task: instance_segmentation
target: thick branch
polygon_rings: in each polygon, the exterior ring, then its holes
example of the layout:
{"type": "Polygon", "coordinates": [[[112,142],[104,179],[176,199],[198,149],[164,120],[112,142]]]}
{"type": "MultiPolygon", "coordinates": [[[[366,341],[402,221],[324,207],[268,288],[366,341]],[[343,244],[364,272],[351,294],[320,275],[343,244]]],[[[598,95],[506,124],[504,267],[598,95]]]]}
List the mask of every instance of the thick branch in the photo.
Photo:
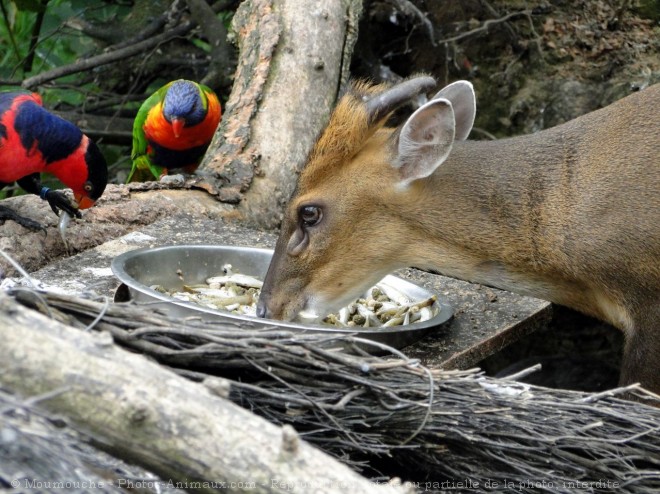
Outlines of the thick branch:
{"type": "MultiPolygon", "coordinates": [[[[25,89],[30,89],[55,79],[94,68],[138,55],[159,45],[186,34],[197,26],[197,21],[189,21],[181,24],[164,33],[145,39],[146,35],[150,35],[164,25],[166,20],[165,13],[152,22],[140,33],[129,40],[117,44],[108,48],[105,53],[78,61],[74,63],[60,67],[38,74],[23,81],[22,85],[25,89]]],[[[214,13],[226,8],[232,2],[228,0],[216,2],[209,10],[214,13]]],[[[90,28],[89,24],[80,23],[74,26],[83,31],[90,28]]]]}
{"type": "MultiPolygon", "coordinates": [[[[291,427],[279,428],[212,393],[209,386],[193,383],[168,371],[141,356],[117,349],[108,333],[92,334],[71,328],[20,306],[7,296],[1,296],[0,304],[0,385],[26,396],[40,395],[55,390],[67,390],[42,403],[51,412],[62,415],[116,455],[134,462],[175,481],[202,480],[250,485],[251,492],[279,492],[285,484],[287,492],[309,492],[309,485],[319,485],[315,492],[346,492],[346,485],[355,493],[403,492],[400,488],[375,486],[335,460],[302,441],[291,427]]],[[[201,491],[219,491],[210,484],[201,491]]]]}
{"type": "Polygon", "coordinates": [[[232,51],[227,40],[227,31],[222,21],[218,19],[212,7],[207,4],[205,0],[186,0],[191,13],[192,18],[198,23],[204,35],[211,46],[211,56],[209,68],[207,75],[201,82],[212,87],[220,87],[229,85],[230,81],[230,73],[231,67],[230,60],[232,51]]]}
{"type": "Polygon", "coordinates": [[[9,15],[5,6],[4,2],[0,2],[0,9],[2,13],[7,32],[16,58],[20,62],[21,58],[20,51],[17,44],[9,18],[9,15]]]}
{"type": "Polygon", "coordinates": [[[101,66],[138,55],[161,44],[169,41],[177,37],[185,34],[195,27],[196,23],[192,22],[186,22],[166,32],[135,44],[85,59],[38,74],[25,80],[22,85],[25,89],[30,89],[55,79],[92,69],[101,66]]]}
{"type": "Polygon", "coordinates": [[[38,11],[32,31],[30,39],[30,47],[22,68],[26,74],[32,70],[34,58],[45,14],[47,5],[49,0],[41,0],[41,7],[38,11]]]}
{"type": "MultiPolygon", "coordinates": [[[[114,24],[105,25],[89,22],[83,18],[76,17],[67,20],[64,24],[67,27],[76,30],[85,35],[108,44],[113,44],[121,42],[125,37],[125,31],[120,27],[114,24]]],[[[157,30],[161,28],[163,24],[158,25],[156,30],[152,31],[150,35],[154,35],[157,30]]],[[[150,24],[149,29],[153,28],[150,24]]]]}

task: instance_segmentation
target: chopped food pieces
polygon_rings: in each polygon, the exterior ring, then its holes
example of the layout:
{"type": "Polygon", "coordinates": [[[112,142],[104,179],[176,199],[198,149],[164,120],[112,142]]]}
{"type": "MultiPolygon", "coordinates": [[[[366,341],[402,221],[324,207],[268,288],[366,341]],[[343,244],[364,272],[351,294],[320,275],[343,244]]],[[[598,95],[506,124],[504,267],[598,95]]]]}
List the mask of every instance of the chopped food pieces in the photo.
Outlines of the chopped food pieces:
{"type": "MultiPolygon", "coordinates": [[[[428,320],[437,315],[439,309],[433,303],[438,299],[435,295],[422,300],[414,300],[391,285],[384,283],[380,283],[367,291],[366,295],[339,310],[337,314],[330,314],[323,319],[323,323],[338,327],[386,328],[414,323],[428,320]]],[[[234,272],[231,265],[227,264],[222,268],[223,274],[207,278],[204,284],[184,284],[181,290],[169,290],[159,285],[155,285],[150,288],[177,299],[213,309],[225,310],[238,314],[256,317],[256,307],[263,282],[255,277],[234,272]]]]}

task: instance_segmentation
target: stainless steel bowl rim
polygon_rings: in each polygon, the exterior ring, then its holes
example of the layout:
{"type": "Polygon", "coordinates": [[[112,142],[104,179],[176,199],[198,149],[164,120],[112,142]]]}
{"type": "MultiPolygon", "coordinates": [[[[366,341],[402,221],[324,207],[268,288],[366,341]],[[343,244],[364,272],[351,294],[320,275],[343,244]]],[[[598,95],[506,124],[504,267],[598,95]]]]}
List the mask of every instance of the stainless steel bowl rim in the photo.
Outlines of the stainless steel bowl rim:
{"type": "MultiPolygon", "coordinates": [[[[341,328],[329,325],[285,321],[269,319],[262,319],[204,307],[194,303],[178,300],[157,291],[138,281],[125,270],[126,263],[133,258],[144,254],[155,255],[162,251],[174,249],[182,249],[206,251],[215,249],[222,250],[229,249],[247,253],[251,252],[272,256],[274,250],[270,249],[225,245],[185,244],[177,244],[135,249],[116,256],[111,263],[112,272],[131,292],[135,291],[147,295],[152,298],[190,310],[194,313],[201,312],[219,318],[242,321],[265,326],[275,326],[310,331],[319,331],[327,333],[332,333],[360,335],[398,333],[405,331],[414,331],[423,330],[440,325],[450,319],[453,314],[452,308],[440,301],[435,301],[433,307],[439,309],[437,315],[426,321],[388,328],[341,328]]],[[[395,285],[400,284],[411,285],[432,295],[428,290],[413,283],[393,275],[387,275],[382,281],[395,285]]]]}

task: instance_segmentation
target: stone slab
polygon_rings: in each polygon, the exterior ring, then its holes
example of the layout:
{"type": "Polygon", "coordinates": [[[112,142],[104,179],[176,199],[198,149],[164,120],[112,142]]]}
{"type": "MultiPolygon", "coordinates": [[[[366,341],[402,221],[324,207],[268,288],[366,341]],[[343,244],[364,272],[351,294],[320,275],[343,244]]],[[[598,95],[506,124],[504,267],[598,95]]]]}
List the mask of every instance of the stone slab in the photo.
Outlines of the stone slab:
{"type": "MultiPolygon", "coordinates": [[[[425,364],[433,368],[469,368],[500,349],[546,324],[551,314],[550,304],[544,301],[407,268],[395,274],[421,285],[437,294],[456,310],[454,318],[420,341],[406,348],[404,352],[411,357],[418,358],[425,364]]],[[[150,246],[193,244],[230,245],[273,248],[277,238],[273,234],[215,220],[173,216],[74,256],[57,261],[31,274],[45,288],[81,295],[93,293],[112,298],[119,283],[111,272],[110,263],[115,256],[133,249],[150,246]]]]}

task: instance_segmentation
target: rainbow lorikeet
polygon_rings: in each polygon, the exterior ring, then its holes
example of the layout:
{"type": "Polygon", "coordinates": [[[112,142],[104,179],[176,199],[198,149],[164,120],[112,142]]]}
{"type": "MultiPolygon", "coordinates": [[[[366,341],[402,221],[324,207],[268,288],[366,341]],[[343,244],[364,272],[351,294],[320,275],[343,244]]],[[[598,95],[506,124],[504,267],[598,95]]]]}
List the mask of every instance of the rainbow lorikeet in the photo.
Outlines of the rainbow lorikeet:
{"type": "MultiPolygon", "coordinates": [[[[15,92],[0,93],[0,189],[14,182],[27,192],[35,194],[46,200],[58,216],[61,209],[71,216],[81,217],[79,210],[91,207],[104,192],[108,179],[107,165],[105,159],[97,146],[73,124],[47,111],[42,105],[41,97],[37,93],[15,92]],[[76,204],[72,204],[64,194],[41,185],[41,173],[52,174],[73,191],[76,204]]],[[[35,229],[43,228],[38,222],[20,216],[3,205],[0,209],[0,219],[11,219],[28,228],[35,229]]]]}
{"type": "Polygon", "coordinates": [[[215,93],[209,88],[201,84],[185,80],[177,80],[169,83],[159,89],[142,104],[134,121],[132,157],[133,165],[126,182],[158,179],[172,169],[183,168],[190,174],[197,168],[212,139],[221,117],[221,105],[215,93]]]}

